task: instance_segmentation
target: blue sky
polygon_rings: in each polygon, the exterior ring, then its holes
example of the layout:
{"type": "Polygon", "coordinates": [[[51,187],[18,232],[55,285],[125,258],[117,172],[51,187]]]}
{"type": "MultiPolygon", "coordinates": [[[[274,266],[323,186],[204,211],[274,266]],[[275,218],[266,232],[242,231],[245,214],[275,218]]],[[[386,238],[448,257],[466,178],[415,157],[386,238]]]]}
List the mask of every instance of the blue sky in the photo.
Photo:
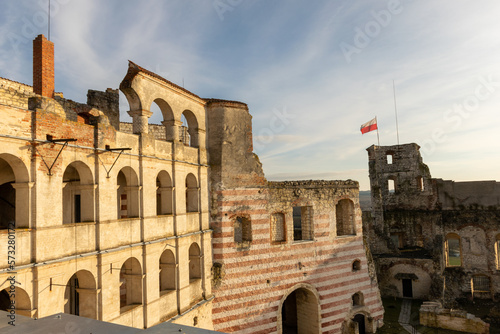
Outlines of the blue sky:
{"type": "MultiPolygon", "coordinates": [[[[359,126],[377,115],[382,146],[396,144],[393,87],[395,81],[401,143],[416,142],[422,146],[422,154],[434,177],[457,180],[498,180],[500,161],[500,128],[497,122],[500,103],[500,19],[500,3],[496,1],[431,1],[393,0],[389,1],[221,0],[52,0],[51,39],[55,44],[56,60],[56,90],[64,93],[64,97],[85,103],[87,89],[117,88],[126,73],[129,59],[202,96],[242,101],[248,104],[253,118],[255,150],[263,164],[269,180],[300,179],[354,179],[359,181],[361,190],[369,189],[366,148],[377,142],[376,132],[360,135],[359,126]]],[[[4,0],[0,4],[0,76],[32,85],[32,40],[40,33],[47,34],[47,0],[4,0]]],[[[126,99],[121,95],[122,121],[129,121],[126,99]]],[[[156,111],[149,122],[158,123],[162,116],[156,111]]]]}

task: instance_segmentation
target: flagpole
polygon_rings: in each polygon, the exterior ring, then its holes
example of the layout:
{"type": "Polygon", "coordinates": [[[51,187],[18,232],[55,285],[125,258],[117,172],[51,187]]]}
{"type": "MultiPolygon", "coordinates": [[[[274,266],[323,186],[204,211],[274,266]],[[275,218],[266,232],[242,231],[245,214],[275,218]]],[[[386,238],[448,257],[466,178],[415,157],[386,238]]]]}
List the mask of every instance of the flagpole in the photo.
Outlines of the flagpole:
{"type": "Polygon", "coordinates": [[[375,118],[377,126],[377,132],[378,146],[380,146],[379,132],[378,127],[378,123],[377,116],[375,116],[375,118]]]}
{"type": "Polygon", "coordinates": [[[399,147],[399,136],[398,121],[398,117],[396,103],[395,86],[394,79],[393,81],[393,88],[394,100],[395,114],[396,120],[397,138],[397,144],[399,147]]]}

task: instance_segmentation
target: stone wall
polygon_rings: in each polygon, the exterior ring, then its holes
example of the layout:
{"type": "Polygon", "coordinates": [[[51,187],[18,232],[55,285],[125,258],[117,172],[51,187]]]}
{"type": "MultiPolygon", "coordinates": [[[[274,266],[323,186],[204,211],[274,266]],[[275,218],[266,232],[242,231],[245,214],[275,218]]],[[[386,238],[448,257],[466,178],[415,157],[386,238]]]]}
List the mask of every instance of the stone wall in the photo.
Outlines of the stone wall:
{"type": "Polygon", "coordinates": [[[461,310],[443,309],[440,303],[436,302],[424,302],[420,309],[420,324],[428,327],[439,328],[469,333],[485,334],[489,333],[490,325],[473,315],[461,310]]]}
{"type": "Polygon", "coordinates": [[[217,100],[208,102],[208,121],[211,191],[211,225],[213,232],[215,297],[213,313],[214,329],[224,332],[253,333],[280,333],[284,329],[282,315],[283,310],[297,316],[297,330],[304,332],[338,333],[360,312],[366,316],[366,332],[373,332],[382,325],[383,311],[376,279],[367,259],[363,241],[357,181],[305,181],[267,182],[257,156],[252,152],[251,119],[247,106],[241,103],[217,100]],[[336,205],[341,199],[352,202],[353,234],[337,236],[336,205]],[[234,238],[240,216],[251,221],[251,240],[243,247],[234,238]],[[352,296],[357,293],[364,294],[364,305],[357,309],[352,304],[352,296]],[[278,230],[272,226],[278,222],[283,222],[283,227],[278,230]],[[354,261],[359,261],[359,268],[353,269],[354,261]],[[305,295],[308,302],[302,302],[305,295]]]}
{"type": "Polygon", "coordinates": [[[500,183],[493,181],[457,182],[431,178],[429,168],[424,164],[419,152],[419,147],[416,143],[391,146],[372,146],[368,148],[370,179],[372,194],[372,208],[370,213],[364,213],[364,230],[369,238],[369,243],[378,267],[379,281],[383,295],[392,296],[402,296],[402,283],[396,279],[395,275],[413,273],[420,277],[425,277],[425,283],[414,282],[414,294],[432,299],[440,299],[448,306],[455,305],[456,298],[472,298],[472,280],[478,276],[485,276],[490,285],[487,293],[476,293],[475,296],[481,298],[492,298],[500,292],[500,277],[498,271],[498,254],[495,248],[500,234],[500,209],[499,205],[500,183]],[[458,259],[453,263],[448,260],[447,238],[451,236],[459,240],[458,259]],[[388,188],[388,180],[394,180],[395,188],[392,193],[388,188]]]}

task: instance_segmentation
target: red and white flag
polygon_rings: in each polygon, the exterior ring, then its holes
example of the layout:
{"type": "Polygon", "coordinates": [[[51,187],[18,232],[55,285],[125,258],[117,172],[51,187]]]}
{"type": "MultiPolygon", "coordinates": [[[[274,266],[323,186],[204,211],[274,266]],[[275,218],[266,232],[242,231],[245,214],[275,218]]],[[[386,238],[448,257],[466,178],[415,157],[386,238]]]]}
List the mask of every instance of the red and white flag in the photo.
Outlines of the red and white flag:
{"type": "Polygon", "coordinates": [[[370,120],[370,121],[363,124],[362,124],[360,129],[362,134],[364,134],[371,131],[377,130],[377,121],[375,117],[374,119],[370,120]]]}

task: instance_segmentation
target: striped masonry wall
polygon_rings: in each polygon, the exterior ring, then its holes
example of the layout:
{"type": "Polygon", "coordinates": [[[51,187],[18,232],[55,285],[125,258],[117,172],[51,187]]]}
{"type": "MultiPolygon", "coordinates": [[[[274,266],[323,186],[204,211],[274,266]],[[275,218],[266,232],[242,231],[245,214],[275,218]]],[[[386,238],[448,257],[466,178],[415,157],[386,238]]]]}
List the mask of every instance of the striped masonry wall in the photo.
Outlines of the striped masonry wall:
{"type": "Polygon", "coordinates": [[[212,218],[213,238],[213,262],[222,264],[222,276],[220,285],[214,288],[213,320],[215,329],[224,332],[253,333],[281,333],[280,308],[287,295],[300,286],[307,286],[319,296],[319,327],[322,333],[341,333],[342,324],[353,314],[352,295],[360,291],[364,298],[364,309],[375,323],[383,318],[383,311],[376,281],[369,276],[367,260],[363,244],[360,210],[356,187],[351,189],[307,189],[298,195],[293,189],[246,188],[216,191],[212,194],[217,203],[217,216],[212,218]],[[313,227],[314,241],[293,241],[292,205],[311,205],[313,209],[313,227]],[[337,237],[335,230],[335,202],[343,198],[351,198],[355,204],[355,227],[357,235],[337,237]],[[252,227],[252,241],[250,247],[242,250],[234,242],[233,229],[235,218],[242,215],[250,216],[252,227]],[[272,242],[271,215],[282,212],[285,219],[286,242],[272,242]],[[352,262],[357,259],[361,261],[361,270],[353,271],[352,262]]]}

